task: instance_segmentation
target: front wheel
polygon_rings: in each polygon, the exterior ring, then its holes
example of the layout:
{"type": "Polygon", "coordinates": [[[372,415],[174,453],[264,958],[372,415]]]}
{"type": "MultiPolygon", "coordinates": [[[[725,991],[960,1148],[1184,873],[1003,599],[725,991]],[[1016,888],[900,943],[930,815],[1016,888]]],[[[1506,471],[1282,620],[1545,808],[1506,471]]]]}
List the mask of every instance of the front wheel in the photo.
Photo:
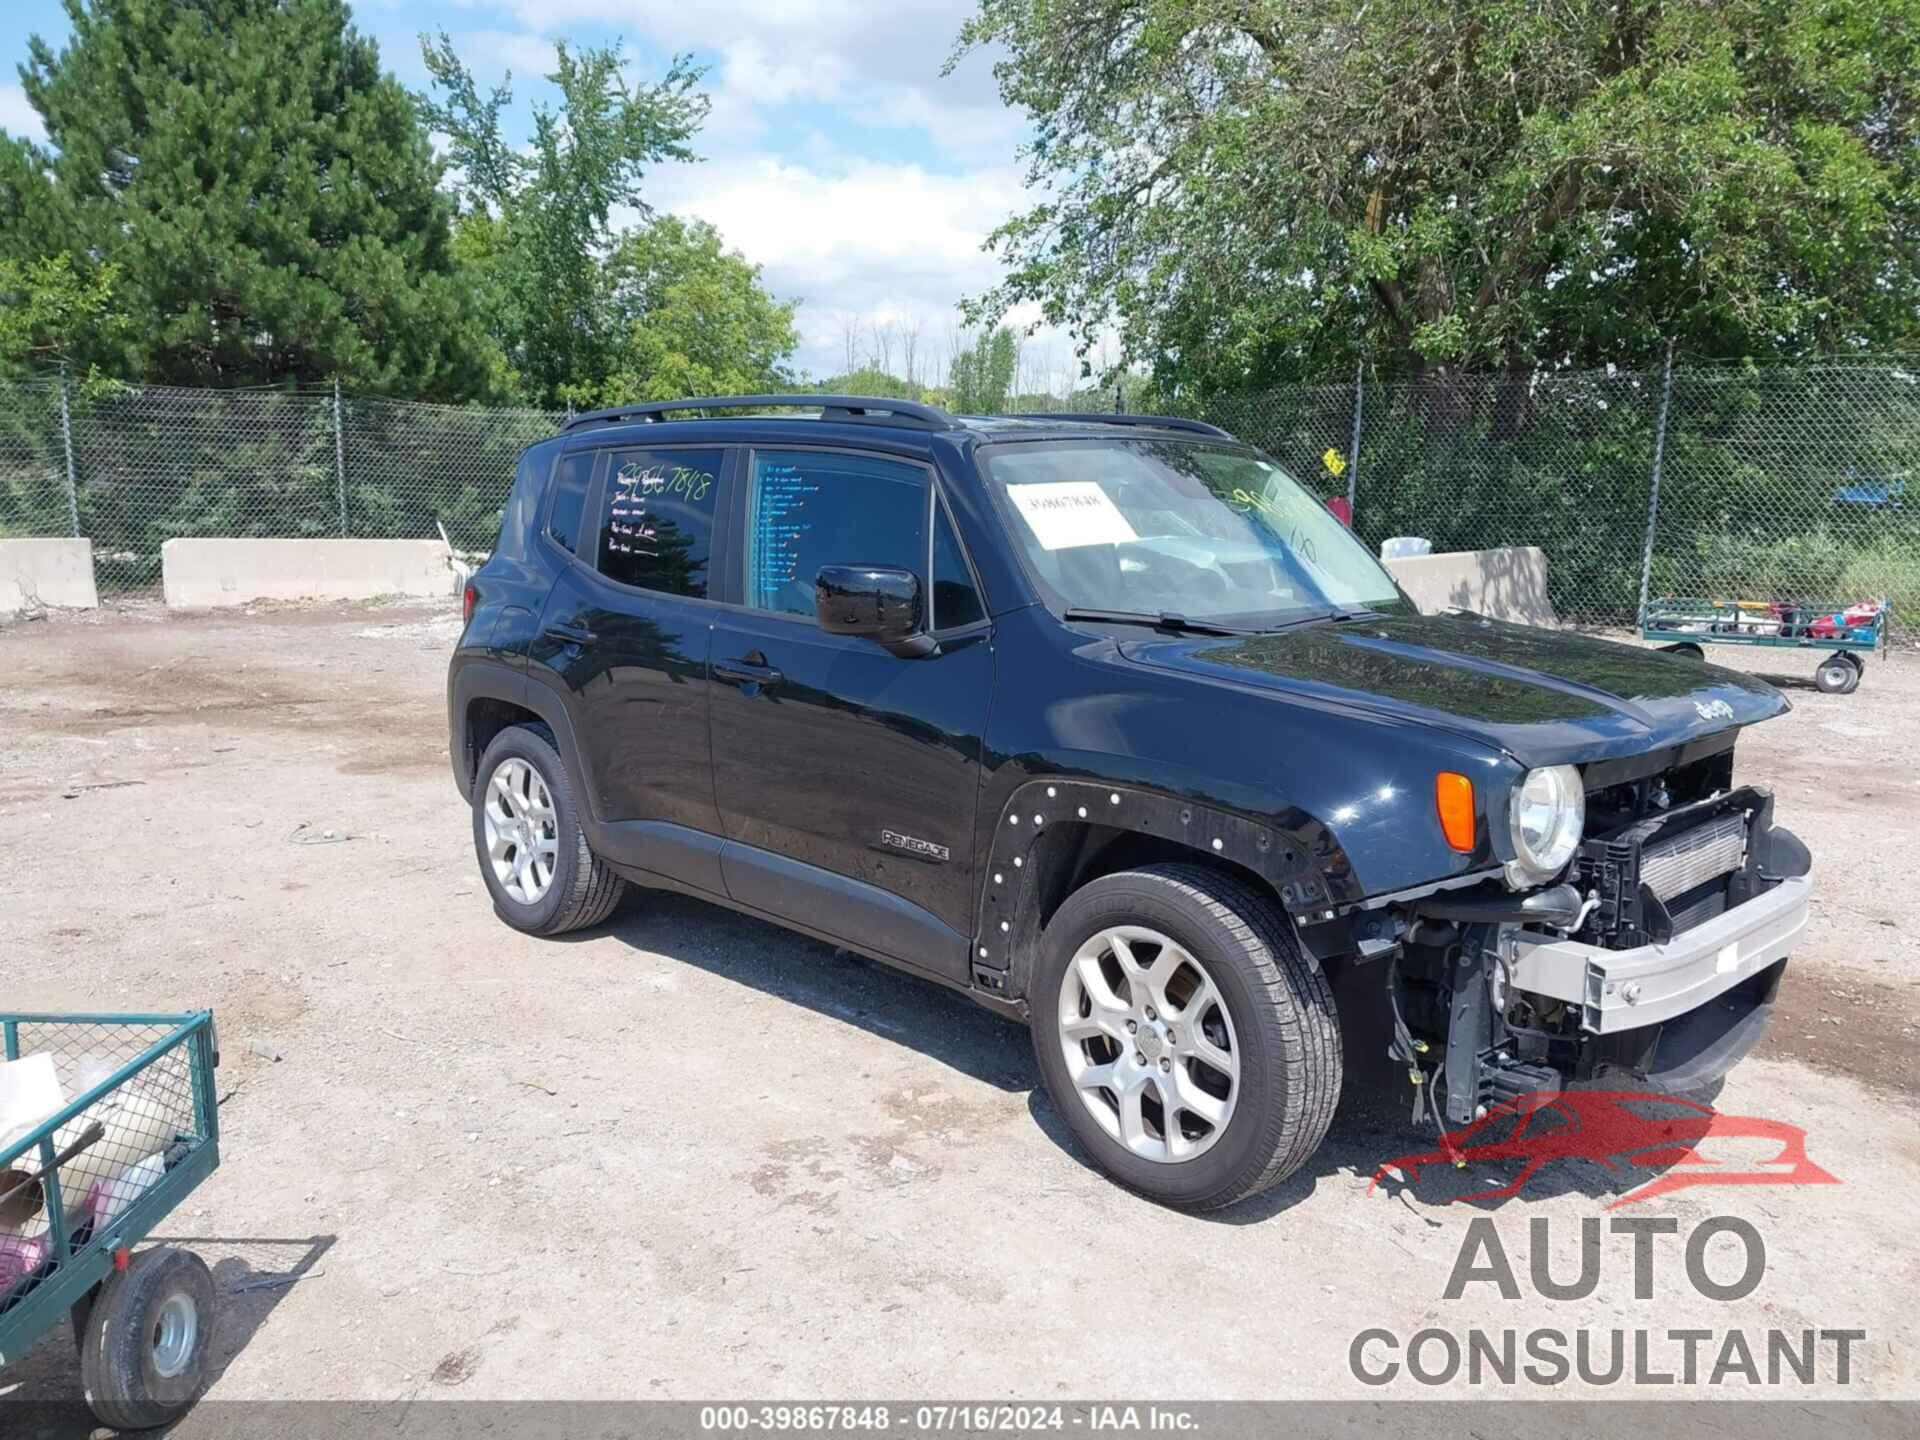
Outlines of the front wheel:
{"type": "Polygon", "coordinates": [[[1319,1146],[1332,1119],[1342,1079],[1341,1045],[1334,1003],[1324,975],[1296,943],[1287,918],[1272,898],[1232,876],[1195,866],[1168,864],[1102,877],[1072,895],[1048,924],[1032,989],[1032,1033],[1039,1065],[1054,1104],[1099,1167],[1119,1182],[1158,1202],[1196,1210],[1215,1210],[1270,1187],[1303,1164],[1319,1146]]]}

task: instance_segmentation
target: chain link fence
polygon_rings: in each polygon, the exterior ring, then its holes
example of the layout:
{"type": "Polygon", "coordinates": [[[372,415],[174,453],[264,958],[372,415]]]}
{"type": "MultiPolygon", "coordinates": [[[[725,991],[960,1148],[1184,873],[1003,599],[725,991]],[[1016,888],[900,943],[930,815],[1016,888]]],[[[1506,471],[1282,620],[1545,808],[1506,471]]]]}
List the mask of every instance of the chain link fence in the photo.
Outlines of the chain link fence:
{"type": "MultiPolygon", "coordinates": [[[[1893,600],[1895,635],[1911,643],[1920,630],[1920,360],[1872,359],[1772,368],[1675,363],[1669,371],[1447,376],[1403,382],[1291,387],[1227,397],[1205,407],[1205,417],[1264,449],[1326,496],[1349,498],[1356,530],[1372,547],[1393,536],[1424,536],[1438,551],[1532,544],[1547,552],[1552,600],[1565,621],[1631,626],[1645,597],[1770,600],[1841,607],[1867,598],[1893,600]]],[[[442,526],[457,549],[490,547],[517,451],[564,421],[556,411],[430,405],[312,390],[228,391],[81,385],[54,376],[0,381],[0,535],[79,535],[92,539],[101,590],[114,594],[157,584],[161,543],[176,536],[433,537],[442,526]]],[[[1112,396],[1076,394],[1071,409],[1111,409],[1112,396]]]]}
{"type": "Polygon", "coordinates": [[[86,387],[57,378],[0,381],[0,536],[73,535],[92,539],[98,583],[107,593],[143,589],[159,583],[161,544],[174,537],[428,538],[442,526],[457,549],[485,550],[493,544],[517,452],[562,424],[565,412],[427,405],[325,392],[282,390],[223,391],[151,386],[86,387]]]}
{"type": "Polygon", "coordinates": [[[1646,599],[1761,600],[1838,609],[1866,599],[1893,601],[1893,634],[1908,644],[1920,639],[1920,360],[1874,359],[1767,368],[1674,362],[1670,371],[1447,376],[1415,381],[1288,388],[1227,398],[1207,407],[1206,417],[1261,447],[1325,495],[1351,498],[1356,532],[1373,547],[1395,536],[1426,537],[1437,551],[1537,544],[1548,555],[1551,598],[1563,621],[1596,626],[1632,626],[1646,599]]]}

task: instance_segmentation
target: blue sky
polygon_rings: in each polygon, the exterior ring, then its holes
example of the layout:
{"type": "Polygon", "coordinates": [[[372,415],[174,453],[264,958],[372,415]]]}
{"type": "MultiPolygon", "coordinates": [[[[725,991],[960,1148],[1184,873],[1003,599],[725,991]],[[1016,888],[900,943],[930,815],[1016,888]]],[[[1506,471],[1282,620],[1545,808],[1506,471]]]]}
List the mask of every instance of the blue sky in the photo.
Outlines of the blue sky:
{"type": "MultiPolygon", "coordinates": [[[[851,329],[859,360],[883,348],[901,371],[909,331],[917,329],[915,365],[923,380],[941,374],[955,338],[954,300],[994,283],[998,263],[979,248],[987,231],[1026,201],[1017,149],[1026,131],[1022,116],[1000,104],[987,55],[970,56],[951,77],[939,73],[973,0],[354,0],[354,24],[379,42],[383,63],[411,88],[425,85],[418,34],[445,29],[484,82],[513,71],[517,121],[548,88],[538,77],[551,65],[553,39],[603,44],[620,39],[639,77],[657,76],[678,51],[707,66],[712,115],[696,143],[701,163],[659,168],[646,184],[650,204],[715,222],[730,243],[765,268],[766,283],[779,295],[802,299],[800,368],[820,376],[843,369],[851,329]]],[[[58,0],[13,0],[0,9],[0,129],[33,136],[39,127],[14,74],[32,33],[59,43],[69,28],[58,0]]],[[[1074,364],[1065,338],[1044,331],[1024,347],[1031,380],[1064,384],[1074,364]]]]}

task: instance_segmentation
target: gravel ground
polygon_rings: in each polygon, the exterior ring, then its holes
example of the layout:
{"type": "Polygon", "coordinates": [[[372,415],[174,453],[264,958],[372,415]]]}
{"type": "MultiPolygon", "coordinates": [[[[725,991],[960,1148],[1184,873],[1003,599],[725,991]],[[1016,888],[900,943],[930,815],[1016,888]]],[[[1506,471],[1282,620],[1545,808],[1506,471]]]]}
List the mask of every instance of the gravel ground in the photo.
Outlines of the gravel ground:
{"type": "MultiPolygon", "coordinates": [[[[1529,1221],[1547,1219],[1559,1275],[1578,1265],[1578,1224],[1636,1183],[1581,1166],[1495,1209],[1446,1201],[1504,1177],[1468,1173],[1450,1191],[1366,1184],[1377,1164],[1432,1142],[1403,1121],[1403,1092],[1351,1083],[1327,1147],[1279,1191],[1215,1218],[1189,1218],[1133,1200],[1088,1169],[1041,1092],[1024,1032],[943,991],[694,900],[639,895],[605,928],[557,943],[522,938],[491,916],[445,756],[443,673],[458,617],[418,604],[183,616],[137,607],[0,628],[0,832],[7,833],[4,1006],[63,1010],[214,1008],[220,1025],[223,1167],[167,1226],[213,1264],[226,1298],[213,1395],[227,1398],[1264,1397],[1427,1394],[1422,1386],[1363,1387],[1349,1374],[1348,1344],[1362,1328],[1660,1327],[1865,1329],[1844,1390],[1824,1363],[1816,1393],[1920,1397],[1914,1312],[1920,1245],[1909,1222],[1920,1160],[1912,1119],[1920,966],[1910,862],[1920,851],[1920,658],[1875,663],[1851,698],[1814,692],[1811,656],[1735,656],[1790,689],[1795,713],[1742,739],[1740,775],[1777,786],[1780,816],[1813,846],[1820,899],[1766,1050],[1733,1073],[1719,1108],[1796,1123],[1837,1186],[1692,1189],[1629,1207],[1628,1214],[1747,1217],[1768,1246],[1765,1280],[1738,1302],[1704,1299],[1664,1260],[1653,1299],[1635,1299],[1627,1237],[1607,1238],[1600,1288],[1581,1303],[1544,1300],[1526,1280],[1529,1221]],[[1488,1283],[1442,1298],[1470,1220],[1491,1213],[1521,1276],[1522,1299],[1502,1299],[1488,1283]]],[[[0,1398],[76,1397],[70,1337],[61,1331],[0,1376],[0,1398]]]]}

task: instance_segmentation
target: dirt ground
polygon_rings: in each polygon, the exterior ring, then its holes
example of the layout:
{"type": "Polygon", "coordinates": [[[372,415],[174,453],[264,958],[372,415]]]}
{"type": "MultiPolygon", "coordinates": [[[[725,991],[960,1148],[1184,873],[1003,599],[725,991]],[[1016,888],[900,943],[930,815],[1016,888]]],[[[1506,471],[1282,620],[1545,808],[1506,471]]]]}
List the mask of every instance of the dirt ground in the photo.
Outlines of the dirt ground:
{"type": "MultiPolygon", "coordinates": [[[[1353,1379],[1348,1346],[1360,1329],[1671,1326],[1864,1329],[1847,1387],[1824,1365],[1816,1393],[1920,1397],[1916,1327],[1920,965],[1920,656],[1873,664],[1853,697],[1819,695],[1808,655],[1743,657],[1790,692],[1795,712],[1742,738],[1738,773],[1777,787],[1779,816],[1813,847],[1819,898],[1765,1050],[1729,1078],[1719,1109],[1804,1126],[1809,1156],[1841,1184],[1697,1188],[1627,1207],[1633,1215],[1747,1217],[1767,1245],[1764,1281],[1737,1302],[1697,1295],[1668,1256],[1652,1300],[1635,1299],[1630,1249],[1609,1237],[1600,1289],[1584,1302],[1548,1301],[1525,1284],[1529,1220],[1548,1219],[1557,1272],[1578,1264],[1578,1224],[1639,1182],[1577,1167],[1495,1209],[1447,1200],[1500,1179],[1468,1173],[1447,1190],[1367,1185],[1376,1165],[1432,1142],[1406,1122],[1404,1093],[1353,1083],[1322,1154],[1275,1193],[1211,1219],[1160,1211],[1111,1186],[1083,1162],[1042,1092],[1024,1032],[936,988],[684,897],[636,895],[607,927],[557,943],[522,938],[491,915],[447,762],[442,678],[459,619],[440,604],[178,616],[141,606],[0,628],[1,1008],[217,1012],[223,1166],[167,1227],[210,1261],[225,1295],[213,1396],[232,1398],[1298,1397],[1406,1395],[1353,1379]],[[1442,1298],[1470,1220],[1490,1213],[1523,1277],[1520,1300],[1481,1284],[1442,1298]]],[[[64,1330],[0,1375],[0,1398],[61,1399],[79,1392],[64,1330]]]]}

